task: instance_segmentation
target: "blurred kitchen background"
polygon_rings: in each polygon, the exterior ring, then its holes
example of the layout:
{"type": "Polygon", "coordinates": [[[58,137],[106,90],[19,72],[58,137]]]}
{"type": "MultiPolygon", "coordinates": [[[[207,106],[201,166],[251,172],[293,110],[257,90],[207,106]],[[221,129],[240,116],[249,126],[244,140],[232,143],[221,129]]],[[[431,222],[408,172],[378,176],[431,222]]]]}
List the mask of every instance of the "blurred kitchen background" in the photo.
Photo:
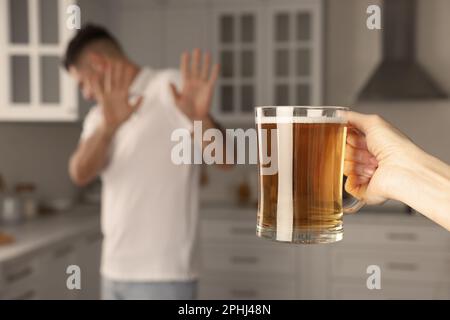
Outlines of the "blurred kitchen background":
{"type": "MultiPolygon", "coordinates": [[[[253,128],[253,106],[258,105],[345,105],[362,112],[380,114],[401,129],[428,152],[450,163],[450,44],[448,40],[450,1],[441,0],[302,0],[83,0],[77,2],[81,10],[81,23],[92,22],[109,27],[135,62],[157,68],[177,68],[181,51],[198,47],[211,51],[216,61],[222,63],[222,74],[217,88],[213,113],[225,127],[253,128]],[[370,30],[366,27],[367,7],[374,4],[382,6],[382,30],[370,30]]],[[[78,141],[83,119],[90,106],[80,98],[76,88],[59,65],[59,57],[73,32],[65,27],[67,6],[74,2],[65,0],[0,0],[0,185],[1,220],[0,231],[0,299],[97,299],[99,290],[99,264],[101,237],[99,226],[99,182],[80,190],[70,182],[67,171],[67,162],[78,141]],[[72,264],[80,265],[82,273],[82,289],[70,291],[66,287],[66,267],[72,264]]],[[[343,241],[332,245],[295,246],[273,243],[255,237],[257,190],[256,165],[240,165],[226,172],[207,167],[202,174],[201,211],[201,236],[202,268],[199,297],[205,299],[417,299],[450,299],[450,233],[399,203],[390,202],[383,206],[368,208],[344,219],[345,233],[343,241]],[[381,269],[381,290],[369,290],[366,286],[369,265],[378,265],[381,269]]]]}

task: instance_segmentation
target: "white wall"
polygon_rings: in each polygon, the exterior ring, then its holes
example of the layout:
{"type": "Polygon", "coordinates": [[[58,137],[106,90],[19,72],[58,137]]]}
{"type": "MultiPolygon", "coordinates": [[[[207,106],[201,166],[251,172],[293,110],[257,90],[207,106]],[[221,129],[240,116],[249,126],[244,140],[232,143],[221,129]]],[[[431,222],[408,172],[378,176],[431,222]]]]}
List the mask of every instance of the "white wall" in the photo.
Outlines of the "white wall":
{"type": "Polygon", "coordinates": [[[325,17],[326,25],[324,35],[324,47],[325,52],[324,56],[325,70],[324,76],[325,98],[326,105],[351,105],[355,99],[356,94],[380,60],[381,56],[381,32],[368,30],[366,26],[366,8],[371,4],[379,4],[383,1],[357,0],[326,0],[325,17]]]}

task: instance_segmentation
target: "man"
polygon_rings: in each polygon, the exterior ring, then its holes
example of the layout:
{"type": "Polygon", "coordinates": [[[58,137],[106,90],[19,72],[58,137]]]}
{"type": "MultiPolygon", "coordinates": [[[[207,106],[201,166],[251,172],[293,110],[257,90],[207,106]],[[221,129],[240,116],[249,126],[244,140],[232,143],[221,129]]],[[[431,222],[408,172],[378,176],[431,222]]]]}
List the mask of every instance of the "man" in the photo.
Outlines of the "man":
{"type": "Polygon", "coordinates": [[[184,128],[192,131],[193,121],[202,121],[203,130],[216,127],[209,113],[212,98],[219,67],[215,64],[210,71],[210,56],[206,53],[202,59],[200,50],[194,50],[193,54],[183,53],[181,60],[181,76],[177,71],[169,70],[158,71],[148,68],[142,68],[132,62],[109,32],[99,26],[88,25],[83,27],[69,43],[64,61],[65,67],[79,84],[85,99],[94,99],[98,104],[92,108],[85,119],[79,144],[70,160],[69,171],[72,179],[78,186],[84,186],[100,175],[103,183],[101,223],[104,236],[101,265],[102,285],[102,298],[107,299],[191,299],[195,297],[197,271],[196,240],[197,236],[198,182],[199,174],[197,166],[173,164],[170,157],[172,145],[171,134],[175,129],[184,128]]]}

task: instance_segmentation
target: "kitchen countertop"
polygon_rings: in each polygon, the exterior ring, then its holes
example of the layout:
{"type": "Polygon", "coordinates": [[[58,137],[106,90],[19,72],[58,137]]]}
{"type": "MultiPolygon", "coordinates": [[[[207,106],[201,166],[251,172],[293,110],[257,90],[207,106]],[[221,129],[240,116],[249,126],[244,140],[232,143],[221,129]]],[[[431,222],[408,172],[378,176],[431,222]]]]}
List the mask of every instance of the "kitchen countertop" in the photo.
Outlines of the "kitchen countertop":
{"type": "Polygon", "coordinates": [[[0,246],[0,263],[4,262],[40,249],[64,239],[81,233],[96,229],[100,230],[100,210],[99,206],[91,205],[78,205],[66,212],[50,214],[46,216],[39,217],[32,220],[16,226],[1,226],[0,230],[14,237],[14,242],[0,246]]]}
{"type": "MultiPolygon", "coordinates": [[[[14,237],[14,242],[0,246],[0,263],[4,262],[40,249],[72,236],[92,230],[100,230],[100,210],[99,206],[93,205],[79,205],[67,212],[53,214],[38,218],[20,225],[7,227],[3,226],[0,230],[14,237]]],[[[415,225],[428,226],[432,227],[437,225],[425,217],[419,214],[409,214],[404,212],[363,210],[356,214],[344,216],[344,224],[376,224],[415,225]]],[[[254,219],[256,224],[256,218],[257,208],[255,204],[251,204],[242,206],[235,203],[208,203],[202,202],[200,208],[200,214],[202,219],[254,219]]]]}
{"type": "MultiPolygon", "coordinates": [[[[355,214],[344,214],[344,224],[348,223],[353,224],[361,224],[389,225],[393,224],[402,225],[438,226],[435,223],[419,213],[408,213],[408,212],[396,209],[385,209],[381,207],[366,207],[355,214]]],[[[247,205],[243,206],[230,202],[217,203],[209,202],[202,202],[200,206],[200,214],[202,218],[225,219],[255,219],[256,224],[257,206],[255,205],[247,205]]]]}

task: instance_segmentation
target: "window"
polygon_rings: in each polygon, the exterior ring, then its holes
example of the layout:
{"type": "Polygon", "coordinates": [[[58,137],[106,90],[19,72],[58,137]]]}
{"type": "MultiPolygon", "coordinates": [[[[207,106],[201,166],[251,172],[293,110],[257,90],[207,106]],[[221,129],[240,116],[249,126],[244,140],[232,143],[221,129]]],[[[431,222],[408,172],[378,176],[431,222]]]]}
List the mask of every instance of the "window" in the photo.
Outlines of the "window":
{"type": "Polygon", "coordinates": [[[225,10],[219,12],[217,16],[218,23],[217,36],[217,52],[222,69],[219,84],[219,105],[220,113],[227,115],[245,113],[252,113],[255,104],[256,84],[256,77],[257,71],[256,64],[257,44],[256,40],[257,36],[256,27],[256,13],[246,10],[241,11],[225,10]]]}
{"type": "Polygon", "coordinates": [[[0,71],[0,121],[74,121],[78,118],[77,105],[77,90],[76,85],[69,77],[61,65],[60,58],[64,52],[66,44],[75,31],[66,28],[66,7],[75,2],[70,0],[0,0],[0,71]]]}
{"type": "MultiPolygon", "coordinates": [[[[273,82],[273,103],[277,105],[308,105],[321,103],[319,98],[312,99],[313,97],[311,93],[313,84],[318,82],[316,69],[314,75],[312,70],[313,66],[313,52],[320,52],[317,47],[318,41],[313,41],[312,30],[312,16],[315,12],[308,9],[301,9],[293,10],[290,8],[283,9],[279,8],[274,8],[272,15],[273,26],[271,44],[273,52],[273,68],[271,78],[273,82]]],[[[315,60],[319,54],[316,53],[315,60]]]]}
{"type": "Polygon", "coordinates": [[[249,0],[244,6],[242,1],[216,0],[214,8],[212,40],[213,48],[216,59],[221,65],[221,73],[218,83],[217,97],[213,107],[213,112],[221,121],[234,123],[254,121],[254,107],[258,105],[321,105],[322,97],[322,46],[321,41],[322,5],[320,0],[269,0],[262,2],[249,0]]]}

